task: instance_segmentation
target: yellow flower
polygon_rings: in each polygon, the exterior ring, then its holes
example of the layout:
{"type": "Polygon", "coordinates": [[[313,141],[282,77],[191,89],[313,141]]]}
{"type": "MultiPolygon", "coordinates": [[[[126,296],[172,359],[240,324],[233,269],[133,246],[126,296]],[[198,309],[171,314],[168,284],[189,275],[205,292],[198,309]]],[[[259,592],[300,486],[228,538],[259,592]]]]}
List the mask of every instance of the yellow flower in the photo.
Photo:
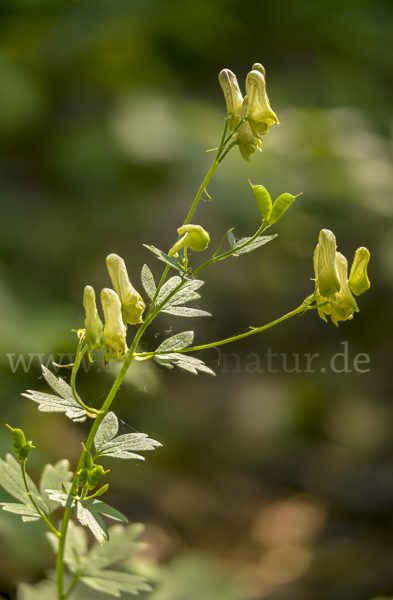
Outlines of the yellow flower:
{"type": "Polygon", "coordinates": [[[230,117],[228,125],[230,130],[233,131],[240,121],[242,107],[243,97],[240,90],[236,76],[233,72],[228,69],[223,69],[219,75],[219,81],[223,91],[227,107],[228,116],[230,117]]]}
{"type": "Polygon", "coordinates": [[[353,313],[359,311],[357,304],[352,294],[348,284],[347,275],[348,267],[346,258],[341,253],[337,252],[336,255],[336,261],[338,274],[340,282],[340,291],[333,296],[330,301],[331,311],[331,321],[337,326],[339,321],[344,321],[353,318],[353,313]]]}
{"type": "Polygon", "coordinates": [[[201,226],[189,224],[181,227],[177,230],[178,234],[182,236],[173,246],[168,253],[168,256],[173,256],[177,257],[180,249],[189,247],[191,250],[201,251],[207,248],[210,239],[209,235],[201,226]]]}
{"type": "Polygon", "coordinates": [[[107,364],[112,358],[118,361],[124,361],[128,351],[126,341],[126,327],[123,321],[122,314],[122,308],[120,300],[115,291],[106,288],[101,291],[101,301],[105,317],[105,325],[104,329],[105,339],[105,351],[104,360],[107,364]]]}
{"type": "Polygon", "coordinates": [[[246,81],[247,101],[247,107],[246,116],[250,124],[253,134],[258,137],[267,133],[272,125],[279,123],[277,116],[271,108],[266,91],[266,86],[264,74],[259,70],[253,70],[248,73],[246,81]]]}
{"type": "Polygon", "coordinates": [[[85,324],[86,334],[86,343],[90,352],[95,348],[98,350],[104,346],[105,338],[103,331],[103,324],[98,314],[94,289],[90,286],[86,286],[84,292],[84,297],[83,302],[86,314],[85,324]]]}
{"type": "Polygon", "coordinates": [[[350,276],[348,281],[350,288],[355,295],[360,295],[370,288],[370,282],[367,275],[367,268],[370,257],[370,253],[365,247],[357,248],[351,269],[350,276]]]}
{"type": "Polygon", "coordinates": [[[106,259],[108,271],[115,291],[120,299],[123,319],[125,324],[138,324],[142,322],[142,315],[145,309],[145,304],[141,296],[134,288],[130,282],[124,260],[119,256],[115,254],[111,254],[106,259]]]}

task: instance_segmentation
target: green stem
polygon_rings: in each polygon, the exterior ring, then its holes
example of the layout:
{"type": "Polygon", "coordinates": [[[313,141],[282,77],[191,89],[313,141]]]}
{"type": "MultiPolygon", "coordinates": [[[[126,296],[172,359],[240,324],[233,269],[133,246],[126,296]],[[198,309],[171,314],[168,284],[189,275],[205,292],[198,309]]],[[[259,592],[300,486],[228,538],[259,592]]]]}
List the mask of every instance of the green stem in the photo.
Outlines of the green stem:
{"type": "Polygon", "coordinates": [[[79,580],[79,575],[75,575],[71,584],[68,590],[64,596],[64,600],[65,600],[70,597],[73,591],[79,580]]]}
{"type": "Polygon", "coordinates": [[[210,180],[220,163],[218,162],[216,157],[213,162],[210,168],[199,189],[191,207],[187,216],[183,223],[183,225],[189,224],[192,216],[210,180]]]}
{"type": "Polygon", "coordinates": [[[194,351],[198,351],[213,348],[239,340],[264,331],[282,322],[287,319],[305,312],[313,308],[318,308],[309,306],[309,304],[313,300],[307,299],[297,308],[283,316],[263,326],[251,329],[251,330],[241,334],[212,343],[175,350],[168,350],[149,353],[147,352],[138,354],[136,355],[142,357],[151,355],[154,356],[164,354],[186,353],[194,351]]]}
{"type": "Polygon", "coordinates": [[[20,463],[22,476],[27,493],[35,509],[42,519],[53,533],[59,538],[60,534],[52,524],[47,516],[38,506],[34,500],[28,486],[26,475],[25,465],[25,461],[21,461],[20,463]]]}

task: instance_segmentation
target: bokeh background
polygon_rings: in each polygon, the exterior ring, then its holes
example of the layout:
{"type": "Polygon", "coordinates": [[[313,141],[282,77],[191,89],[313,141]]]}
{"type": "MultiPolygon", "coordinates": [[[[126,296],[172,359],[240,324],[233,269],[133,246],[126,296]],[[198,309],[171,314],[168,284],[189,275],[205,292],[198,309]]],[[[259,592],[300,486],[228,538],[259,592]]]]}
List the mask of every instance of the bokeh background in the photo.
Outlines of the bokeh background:
{"type": "MultiPolygon", "coordinates": [[[[141,243],[169,248],[213,157],[204,151],[218,145],[226,110],[217,76],[222,67],[235,70],[241,86],[254,61],[266,66],[269,98],[281,122],[265,137],[262,153],[246,163],[235,148],[220,167],[194,219],[211,232],[211,249],[232,226],[238,238],[255,232],[260,215],[247,180],[266,186],[274,198],[284,191],[303,194],[274,228],[278,239],[252,254],[207,269],[200,308],[214,313],[210,319],[158,318],[145,340],[146,348],[153,347],[170,333],[195,328],[197,343],[209,342],[269,322],[299,305],[312,290],[312,255],[320,228],[332,228],[348,261],[361,244],[370,248],[372,289],[359,299],[360,313],[337,328],[320,320],[315,311],[205,356],[216,377],[168,371],[147,362],[132,370],[116,401],[123,432],[143,431],[164,444],[143,463],[108,460],[110,488],[107,500],[134,520],[146,523],[146,548],[137,559],[157,583],[151,600],[364,600],[393,593],[393,512],[392,297],[393,277],[392,186],[393,6],[390,0],[361,0],[276,2],[225,0],[81,0],[76,4],[55,0],[2,0],[0,7],[0,330],[1,420],[24,430],[37,447],[29,460],[29,473],[37,480],[43,465],[69,456],[73,468],[88,428],[58,415],[43,415],[20,394],[27,389],[46,389],[38,364],[75,351],[75,328],[83,326],[82,290],[87,283],[99,290],[109,284],[104,257],[114,251],[125,258],[133,284],[141,291],[140,272],[145,261],[159,279],[163,266],[141,243]],[[305,355],[316,353],[312,368],[308,373],[305,355]],[[331,369],[332,356],[346,351],[348,362],[339,356],[331,369]],[[28,369],[14,362],[22,354],[28,369]],[[370,362],[353,364],[358,354],[370,362]],[[274,355],[269,369],[267,352],[274,355]]],[[[13,599],[18,582],[37,582],[55,562],[39,524],[22,524],[18,517],[0,511],[0,591],[13,599]]],[[[83,399],[98,408],[115,375],[96,366],[78,378],[83,399]]],[[[10,435],[4,427],[0,434],[0,455],[10,450],[10,435]]],[[[196,267],[204,258],[194,253],[191,264],[196,267]]]]}

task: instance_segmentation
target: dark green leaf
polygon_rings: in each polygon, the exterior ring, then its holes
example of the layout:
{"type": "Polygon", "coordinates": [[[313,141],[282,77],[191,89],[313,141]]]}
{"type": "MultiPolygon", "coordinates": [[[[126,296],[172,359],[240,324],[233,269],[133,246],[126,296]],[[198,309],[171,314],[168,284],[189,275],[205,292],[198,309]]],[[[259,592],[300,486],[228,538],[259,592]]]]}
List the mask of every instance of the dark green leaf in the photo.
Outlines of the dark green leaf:
{"type": "Polygon", "coordinates": [[[153,246],[144,244],[144,246],[152,252],[162,261],[181,272],[183,272],[184,268],[181,263],[179,259],[180,258],[176,258],[170,257],[162,251],[158,249],[153,246]]]}
{"type": "MultiPolygon", "coordinates": [[[[277,234],[270,236],[262,236],[258,237],[252,242],[243,248],[241,248],[237,251],[233,253],[233,256],[238,256],[252,251],[269,242],[275,238],[277,234]]],[[[250,237],[239,239],[232,248],[235,249],[241,246],[249,241],[252,238],[250,237]]]]}

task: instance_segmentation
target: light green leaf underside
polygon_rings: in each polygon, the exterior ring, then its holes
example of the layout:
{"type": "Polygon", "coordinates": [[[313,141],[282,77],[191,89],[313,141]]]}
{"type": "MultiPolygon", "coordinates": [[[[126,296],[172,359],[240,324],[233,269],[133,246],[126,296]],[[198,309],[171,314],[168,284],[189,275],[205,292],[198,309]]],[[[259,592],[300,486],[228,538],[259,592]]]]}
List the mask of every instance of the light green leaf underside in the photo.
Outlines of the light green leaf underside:
{"type": "Polygon", "coordinates": [[[141,278],[142,284],[150,300],[153,300],[157,288],[156,287],[153,275],[149,267],[145,264],[142,269],[141,278]]]}
{"type": "Polygon", "coordinates": [[[63,485],[69,482],[72,478],[73,474],[69,469],[69,460],[61,460],[54,465],[48,464],[44,467],[41,477],[40,484],[40,490],[42,497],[49,508],[49,511],[52,512],[58,508],[61,504],[51,499],[46,491],[48,489],[57,490],[61,490],[63,485]]]}
{"type": "Polygon", "coordinates": [[[139,433],[125,434],[115,438],[119,428],[117,418],[114,413],[108,413],[98,429],[97,433],[94,440],[94,444],[97,452],[102,456],[130,459],[132,458],[137,459],[144,460],[144,457],[133,453],[136,451],[148,451],[153,450],[162,445],[158,442],[147,437],[147,434],[139,433]]]}
{"type": "Polygon", "coordinates": [[[157,349],[157,351],[164,352],[169,350],[173,351],[183,349],[191,345],[193,341],[194,337],[194,331],[186,331],[175,335],[165,340],[160,345],[157,349]]]}
{"type": "Polygon", "coordinates": [[[134,523],[125,527],[121,525],[112,526],[108,531],[109,535],[109,541],[104,545],[94,544],[89,554],[84,559],[83,564],[89,568],[100,569],[120,562],[128,558],[130,554],[139,549],[143,544],[134,540],[144,531],[144,526],[138,523],[134,523]]]}
{"type": "MultiPolygon", "coordinates": [[[[277,234],[270,236],[262,236],[258,237],[252,242],[243,248],[241,248],[237,251],[233,253],[233,256],[238,256],[252,251],[269,242],[275,238],[277,234]]],[[[235,249],[249,241],[252,237],[246,237],[237,241],[232,247],[232,249],[235,249]]]]}
{"type": "Polygon", "coordinates": [[[52,389],[57,392],[58,396],[32,390],[26,390],[28,392],[21,394],[39,404],[38,411],[45,412],[62,412],[74,422],[82,422],[86,420],[86,412],[78,403],[74,397],[70,386],[65,381],[60,378],[55,377],[43,364],[42,366],[43,374],[47,382],[52,389]]]}
{"type": "Polygon", "coordinates": [[[101,517],[101,515],[123,522],[128,522],[127,518],[121,513],[107,504],[95,499],[79,501],[75,501],[75,514],[82,525],[89,527],[99,544],[103,544],[110,538],[104,522],[101,517]]]}
{"type": "Polygon", "coordinates": [[[212,316],[211,313],[201,310],[192,308],[184,307],[173,307],[166,309],[162,310],[162,312],[174,315],[174,316],[189,317],[195,317],[212,316]]]}
{"type": "Polygon", "coordinates": [[[175,366],[196,375],[198,374],[198,371],[207,373],[212,375],[216,374],[208,367],[207,367],[203,361],[194,357],[186,355],[179,353],[174,353],[172,354],[164,354],[157,356],[153,357],[156,362],[161,365],[165,367],[170,369],[175,366]]]}
{"type": "Polygon", "coordinates": [[[155,254],[158,258],[160,260],[179,271],[183,273],[184,269],[180,262],[178,258],[174,258],[170,257],[162,251],[158,249],[153,246],[144,244],[145,247],[155,254]]]}
{"type": "Polygon", "coordinates": [[[139,576],[124,572],[104,570],[106,571],[91,570],[86,572],[81,579],[84,584],[98,591],[106,593],[116,597],[120,597],[122,592],[133,594],[138,594],[138,591],[151,591],[152,588],[146,583],[144,579],[139,576]]]}
{"type": "Polygon", "coordinates": [[[16,514],[21,516],[24,522],[31,521],[37,521],[41,519],[35,508],[23,504],[17,503],[7,503],[3,502],[5,503],[1,503],[3,510],[16,514]]]}
{"type": "MultiPolygon", "coordinates": [[[[26,506],[33,510],[37,516],[37,513],[30,498],[26,491],[19,462],[11,455],[7,453],[6,457],[6,461],[0,459],[0,484],[7,492],[26,506]]],[[[41,510],[49,514],[49,508],[40,495],[34,483],[27,474],[26,477],[32,497],[41,510]]]]}

